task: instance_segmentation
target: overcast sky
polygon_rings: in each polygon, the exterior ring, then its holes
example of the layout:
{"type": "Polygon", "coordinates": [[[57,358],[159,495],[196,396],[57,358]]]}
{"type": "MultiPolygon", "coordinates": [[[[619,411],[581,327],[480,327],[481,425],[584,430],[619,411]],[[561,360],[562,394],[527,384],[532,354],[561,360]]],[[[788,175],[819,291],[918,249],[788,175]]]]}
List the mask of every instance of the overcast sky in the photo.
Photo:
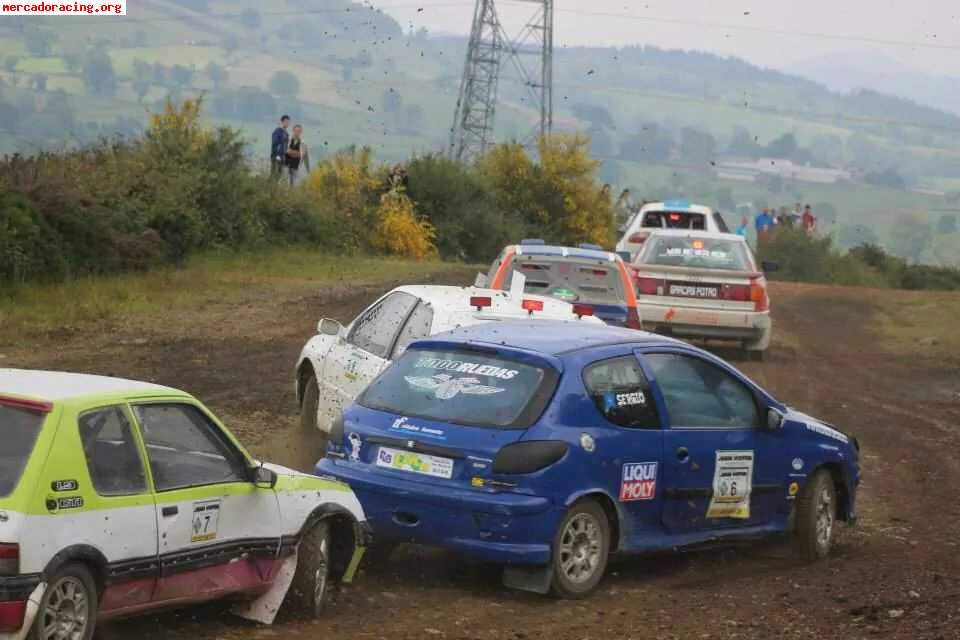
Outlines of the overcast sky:
{"type": "MultiPolygon", "coordinates": [[[[829,53],[859,52],[894,60],[911,69],[941,75],[960,76],[960,3],[955,0],[768,0],[764,2],[743,0],[655,0],[650,2],[617,0],[555,0],[556,22],[555,45],[603,45],[650,44],[670,48],[697,49],[723,54],[739,56],[762,66],[781,68],[829,53]]],[[[385,9],[406,25],[423,26],[434,32],[468,33],[474,0],[373,0],[373,4],[385,9]]],[[[517,14],[523,2],[497,0],[509,32],[514,33],[521,24],[519,17],[531,13],[526,9],[517,14]]]]}

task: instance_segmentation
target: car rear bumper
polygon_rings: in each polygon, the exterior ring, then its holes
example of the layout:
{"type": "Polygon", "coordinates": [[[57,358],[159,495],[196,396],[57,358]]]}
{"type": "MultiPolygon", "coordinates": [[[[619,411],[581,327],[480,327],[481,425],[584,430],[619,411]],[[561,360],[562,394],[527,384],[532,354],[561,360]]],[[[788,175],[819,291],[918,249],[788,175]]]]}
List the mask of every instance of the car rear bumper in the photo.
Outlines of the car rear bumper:
{"type": "Polygon", "coordinates": [[[20,640],[26,636],[33,622],[44,589],[39,574],[5,578],[0,578],[0,640],[20,640]]]}
{"type": "Polygon", "coordinates": [[[656,332],[695,337],[740,340],[758,340],[771,329],[771,321],[769,312],[744,311],[685,306],[640,302],[637,307],[645,330],[656,332]]]}
{"type": "Polygon", "coordinates": [[[551,540],[563,514],[563,507],[558,508],[548,498],[482,489],[471,490],[444,486],[440,483],[429,483],[382,476],[354,463],[325,458],[317,466],[317,473],[333,476],[349,484],[360,501],[377,543],[385,541],[406,542],[438,546],[461,552],[477,560],[507,564],[545,564],[549,561],[551,540]]]}

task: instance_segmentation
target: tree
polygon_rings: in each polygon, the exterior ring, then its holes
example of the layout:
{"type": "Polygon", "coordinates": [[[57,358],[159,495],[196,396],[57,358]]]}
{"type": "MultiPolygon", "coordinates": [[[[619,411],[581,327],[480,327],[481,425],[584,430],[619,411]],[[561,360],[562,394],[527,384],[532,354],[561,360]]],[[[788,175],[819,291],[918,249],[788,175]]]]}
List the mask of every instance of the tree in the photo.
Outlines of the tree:
{"type": "Polygon", "coordinates": [[[223,84],[228,80],[228,72],[223,66],[211,61],[205,68],[205,72],[208,77],[214,86],[215,89],[219,90],[223,84]]]}
{"type": "Polygon", "coordinates": [[[177,64],[172,67],[170,71],[170,77],[173,84],[176,88],[181,89],[188,86],[192,80],[195,72],[193,68],[177,64]]]}
{"type": "Polygon", "coordinates": [[[274,73],[271,77],[269,83],[270,90],[275,94],[282,96],[296,96],[300,90],[300,82],[296,75],[289,71],[282,70],[274,73]]]}
{"type": "Polygon", "coordinates": [[[400,111],[402,107],[402,98],[398,91],[391,87],[384,91],[382,100],[383,104],[383,110],[388,113],[396,113],[400,111]]]}
{"type": "Polygon", "coordinates": [[[588,129],[599,127],[615,128],[615,123],[608,110],[603,106],[586,103],[580,103],[573,106],[572,110],[574,115],[579,119],[586,121],[591,125],[588,129]]]}
{"type": "Polygon", "coordinates": [[[144,60],[139,58],[134,58],[132,65],[132,71],[134,80],[144,82],[151,83],[153,78],[152,71],[152,65],[144,60]]]}
{"type": "Polygon", "coordinates": [[[154,62],[151,68],[151,74],[153,83],[161,86],[165,84],[167,79],[167,69],[161,62],[154,62]]]}
{"type": "Polygon", "coordinates": [[[58,38],[57,34],[51,31],[32,26],[25,31],[24,38],[24,43],[27,50],[32,56],[39,57],[45,57],[49,56],[52,50],[52,45],[58,38]]]}
{"type": "Polygon", "coordinates": [[[704,165],[713,160],[715,153],[716,142],[712,135],[706,132],[690,127],[686,127],[681,130],[680,154],[683,160],[687,162],[704,165]]]}
{"type": "Polygon", "coordinates": [[[149,91],[151,86],[151,82],[144,80],[133,80],[132,87],[137,95],[138,102],[142,103],[145,97],[149,91]]]}
{"type": "Polygon", "coordinates": [[[47,84],[48,78],[46,74],[42,73],[37,73],[32,76],[31,81],[32,84],[35,89],[40,92],[45,92],[47,88],[47,84]]]}
{"type": "Polygon", "coordinates": [[[235,106],[236,116],[245,120],[256,121],[276,116],[276,104],[272,95],[262,89],[254,87],[242,87],[235,93],[235,106]]]}
{"type": "Polygon", "coordinates": [[[98,96],[112,96],[116,89],[116,76],[112,62],[108,54],[102,50],[94,50],[87,58],[83,66],[82,74],[84,83],[91,94],[98,96]]]}
{"type": "Polygon", "coordinates": [[[73,52],[65,52],[61,54],[61,59],[64,66],[69,73],[75,73],[81,69],[82,65],[82,58],[80,54],[73,52]]]}
{"type": "Polygon", "coordinates": [[[639,133],[624,140],[620,148],[620,157],[626,160],[632,160],[642,162],[661,162],[669,159],[673,144],[673,139],[667,131],[661,130],[657,124],[650,123],[642,126],[639,133]]]}
{"type": "Polygon", "coordinates": [[[891,231],[891,242],[894,253],[914,262],[918,262],[921,256],[932,240],[933,234],[930,225],[921,218],[914,216],[900,216],[891,231]]]}
{"type": "Polygon", "coordinates": [[[936,229],[938,234],[947,234],[956,233],[958,230],[958,220],[956,214],[944,214],[939,217],[936,229]]]}
{"type": "Polygon", "coordinates": [[[9,72],[13,73],[16,72],[19,63],[20,57],[13,55],[8,55],[4,60],[4,69],[9,72]]]}
{"type": "Polygon", "coordinates": [[[906,189],[907,185],[906,181],[895,169],[889,168],[882,171],[876,171],[868,173],[864,176],[864,181],[869,184],[901,190],[906,189]]]}
{"type": "Polygon", "coordinates": [[[727,150],[730,155],[748,157],[757,157],[761,153],[761,148],[749,131],[742,127],[736,127],[732,138],[727,150]]]}
{"type": "Polygon", "coordinates": [[[766,153],[769,157],[786,159],[791,157],[798,151],[798,144],[795,136],[791,133],[786,133],[775,139],[768,144],[766,148],[766,153]]]}

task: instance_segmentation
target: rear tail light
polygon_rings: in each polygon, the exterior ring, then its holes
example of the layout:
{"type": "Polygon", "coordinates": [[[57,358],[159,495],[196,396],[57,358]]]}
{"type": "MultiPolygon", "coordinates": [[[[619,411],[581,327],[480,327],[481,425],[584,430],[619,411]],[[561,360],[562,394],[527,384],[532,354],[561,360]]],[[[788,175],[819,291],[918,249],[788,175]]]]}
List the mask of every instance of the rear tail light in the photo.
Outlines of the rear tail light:
{"type": "Polygon", "coordinates": [[[592,306],[584,304],[573,304],[573,313],[579,317],[590,316],[594,316],[594,310],[592,306]]]}
{"type": "Polygon", "coordinates": [[[747,285],[723,285],[721,292],[721,299],[738,302],[751,302],[751,287],[747,285]]]}
{"type": "Polygon", "coordinates": [[[18,544],[12,544],[0,543],[0,576],[16,576],[19,572],[19,563],[20,553],[18,544]]]}
{"type": "Polygon", "coordinates": [[[638,310],[634,307],[635,308],[629,308],[627,312],[627,318],[625,324],[626,328],[638,330],[643,330],[642,322],[638,314],[638,310]]]}
{"type": "Polygon", "coordinates": [[[650,232],[638,232],[630,235],[628,238],[628,243],[639,244],[643,244],[648,237],[650,232]]]}
{"type": "Polygon", "coordinates": [[[492,298],[488,296],[472,296],[470,299],[470,306],[474,307],[478,310],[492,306],[492,298]]]}
{"type": "Polygon", "coordinates": [[[762,311],[767,311],[769,308],[769,301],[766,290],[765,285],[762,281],[762,277],[751,278],[750,291],[750,299],[754,304],[754,310],[759,312],[762,311]]]}
{"type": "Polygon", "coordinates": [[[658,278],[641,277],[637,276],[636,280],[637,293],[641,295],[663,295],[664,286],[664,282],[658,278]]]}
{"type": "Polygon", "coordinates": [[[23,624],[27,601],[18,601],[0,602],[0,633],[14,633],[21,630],[23,624]]]}
{"type": "Polygon", "coordinates": [[[524,441],[505,446],[497,454],[493,463],[493,474],[527,474],[539,471],[559,461],[566,453],[568,447],[567,443],[556,441],[524,441]]]}
{"type": "Polygon", "coordinates": [[[532,313],[535,311],[542,311],[544,307],[544,304],[542,300],[538,300],[524,299],[521,303],[521,307],[526,311],[532,313]]]}

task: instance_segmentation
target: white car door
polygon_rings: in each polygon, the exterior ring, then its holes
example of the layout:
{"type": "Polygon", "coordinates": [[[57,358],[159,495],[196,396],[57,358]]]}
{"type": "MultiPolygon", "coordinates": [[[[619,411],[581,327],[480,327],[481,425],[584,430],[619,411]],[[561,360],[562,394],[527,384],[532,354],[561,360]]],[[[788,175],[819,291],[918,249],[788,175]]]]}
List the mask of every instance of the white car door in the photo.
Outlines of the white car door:
{"type": "Polygon", "coordinates": [[[336,412],[349,405],[390,362],[389,358],[400,330],[419,301],[417,297],[404,292],[394,291],[377,301],[357,317],[351,325],[345,338],[338,340],[328,353],[323,363],[322,384],[327,391],[330,404],[327,408],[331,413],[336,412]]]}

